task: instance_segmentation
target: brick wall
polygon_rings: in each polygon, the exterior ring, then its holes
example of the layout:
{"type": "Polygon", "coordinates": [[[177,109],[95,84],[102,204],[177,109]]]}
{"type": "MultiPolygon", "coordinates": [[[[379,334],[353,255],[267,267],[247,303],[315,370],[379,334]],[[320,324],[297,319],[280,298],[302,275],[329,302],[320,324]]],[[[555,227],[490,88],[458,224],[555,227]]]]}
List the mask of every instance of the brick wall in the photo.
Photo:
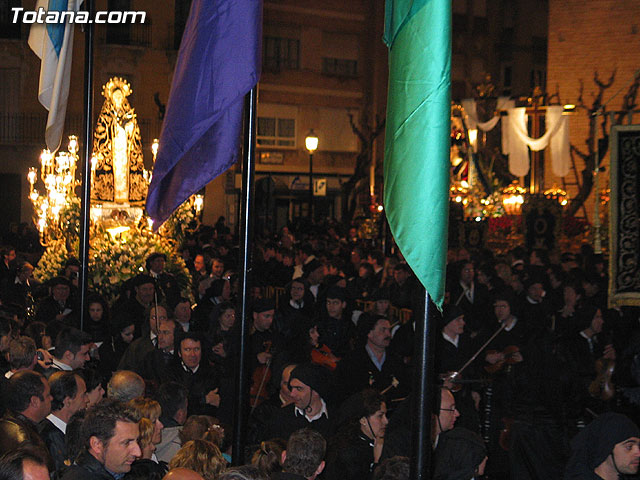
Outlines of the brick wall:
{"type": "MultiPolygon", "coordinates": [[[[548,64],[547,92],[554,93],[558,88],[562,103],[577,103],[579,94],[580,80],[584,81],[583,101],[590,107],[598,90],[593,80],[596,69],[601,80],[607,81],[615,68],[616,73],[613,85],[604,93],[603,101],[607,101],[621,88],[621,93],[606,107],[608,111],[620,109],[624,96],[636,70],[640,67],[640,2],[633,0],[549,0],[548,64]]],[[[584,110],[577,109],[570,119],[571,143],[584,151],[588,150],[585,144],[588,133],[588,118],[584,110]]],[[[554,178],[548,167],[545,181],[550,187],[554,182],[561,186],[561,178],[554,178]]],[[[589,219],[593,220],[593,203],[595,198],[593,193],[587,203],[589,219]]],[[[600,179],[602,187],[608,186],[608,170],[600,179]]],[[[576,156],[578,171],[584,169],[584,163],[576,156]]],[[[634,123],[640,123],[639,116],[634,123]]],[[[569,175],[573,183],[573,174],[569,175]]],[[[575,186],[570,192],[575,192],[575,186]]]]}

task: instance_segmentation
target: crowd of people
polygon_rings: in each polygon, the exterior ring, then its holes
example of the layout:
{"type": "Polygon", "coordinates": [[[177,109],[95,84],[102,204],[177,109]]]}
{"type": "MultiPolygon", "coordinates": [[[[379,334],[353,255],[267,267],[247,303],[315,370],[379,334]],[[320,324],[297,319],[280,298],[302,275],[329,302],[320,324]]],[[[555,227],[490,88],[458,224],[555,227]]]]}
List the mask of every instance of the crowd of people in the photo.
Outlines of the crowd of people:
{"type": "MultiPolygon", "coordinates": [[[[335,223],[294,233],[287,228],[258,240],[252,251],[249,332],[246,342],[249,373],[245,466],[232,468],[231,450],[240,337],[237,304],[239,292],[237,247],[223,221],[212,227],[202,226],[179,250],[191,272],[191,285],[182,285],[166,268],[167,257],[162,252],[149,255],[143,272],[124,283],[118,297],[110,301],[93,292],[81,325],[77,291],[80,262],[70,257],[59,275],[42,285],[33,279],[34,268],[12,244],[0,249],[0,368],[1,372],[0,469],[31,470],[63,479],[89,478],[214,479],[246,478],[407,479],[411,449],[415,323],[424,320],[424,290],[399,251],[385,251],[335,223]]],[[[616,478],[637,473],[640,456],[637,412],[640,399],[640,345],[637,308],[608,309],[606,260],[585,245],[577,252],[556,252],[518,247],[504,254],[455,248],[448,252],[445,304],[442,313],[433,313],[435,379],[430,382],[432,474],[436,479],[507,479],[616,478]]]]}

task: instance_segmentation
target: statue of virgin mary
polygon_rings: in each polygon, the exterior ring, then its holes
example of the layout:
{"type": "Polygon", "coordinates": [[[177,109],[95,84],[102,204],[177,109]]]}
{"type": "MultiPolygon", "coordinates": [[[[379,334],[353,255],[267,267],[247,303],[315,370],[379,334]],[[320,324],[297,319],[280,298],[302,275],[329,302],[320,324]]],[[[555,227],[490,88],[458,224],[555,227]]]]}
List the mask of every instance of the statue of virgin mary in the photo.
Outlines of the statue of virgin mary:
{"type": "Polygon", "coordinates": [[[104,86],[102,94],[105,98],[96,126],[93,145],[94,171],[92,191],[92,199],[96,201],[109,202],[119,204],[140,205],[145,202],[147,193],[147,183],[144,178],[144,164],[140,133],[135,112],[127,100],[132,91],[128,82],[122,78],[114,77],[104,86]]]}

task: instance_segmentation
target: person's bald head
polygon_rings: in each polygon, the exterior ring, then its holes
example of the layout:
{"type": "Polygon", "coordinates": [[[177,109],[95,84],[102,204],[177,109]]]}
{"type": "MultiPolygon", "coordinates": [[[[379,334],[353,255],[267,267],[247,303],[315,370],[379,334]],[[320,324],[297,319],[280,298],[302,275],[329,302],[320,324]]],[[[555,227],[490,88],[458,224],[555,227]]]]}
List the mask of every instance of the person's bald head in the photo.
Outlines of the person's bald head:
{"type": "Polygon", "coordinates": [[[145,383],[141,376],[132,371],[125,370],[121,370],[114,373],[107,386],[107,396],[108,398],[121,401],[125,403],[135,398],[143,396],[145,391],[145,383]]]}
{"type": "Polygon", "coordinates": [[[171,469],[163,478],[163,480],[205,480],[203,477],[194,471],[183,467],[171,469]]]}

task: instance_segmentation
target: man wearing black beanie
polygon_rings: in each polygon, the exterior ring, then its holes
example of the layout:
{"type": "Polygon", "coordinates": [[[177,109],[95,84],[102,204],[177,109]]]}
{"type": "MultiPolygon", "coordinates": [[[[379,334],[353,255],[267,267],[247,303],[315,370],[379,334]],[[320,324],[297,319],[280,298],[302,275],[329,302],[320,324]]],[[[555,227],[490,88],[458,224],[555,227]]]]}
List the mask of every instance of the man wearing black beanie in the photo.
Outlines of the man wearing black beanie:
{"type": "Polygon", "coordinates": [[[587,480],[615,480],[637,474],[640,460],[640,429],[628,418],[624,415],[612,412],[608,412],[599,416],[579,433],[572,441],[572,455],[567,465],[564,478],[568,480],[576,479],[587,480]]]}
{"type": "Polygon", "coordinates": [[[277,438],[288,438],[294,432],[302,428],[309,428],[317,431],[327,440],[332,431],[332,426],[326,399],[328,395],[328,371],[323,367],[311,364],[302,364],[295,367],[290,375],[289,386],[293,403],[280,409],[267,426],[262,439],[277,438]]]}

